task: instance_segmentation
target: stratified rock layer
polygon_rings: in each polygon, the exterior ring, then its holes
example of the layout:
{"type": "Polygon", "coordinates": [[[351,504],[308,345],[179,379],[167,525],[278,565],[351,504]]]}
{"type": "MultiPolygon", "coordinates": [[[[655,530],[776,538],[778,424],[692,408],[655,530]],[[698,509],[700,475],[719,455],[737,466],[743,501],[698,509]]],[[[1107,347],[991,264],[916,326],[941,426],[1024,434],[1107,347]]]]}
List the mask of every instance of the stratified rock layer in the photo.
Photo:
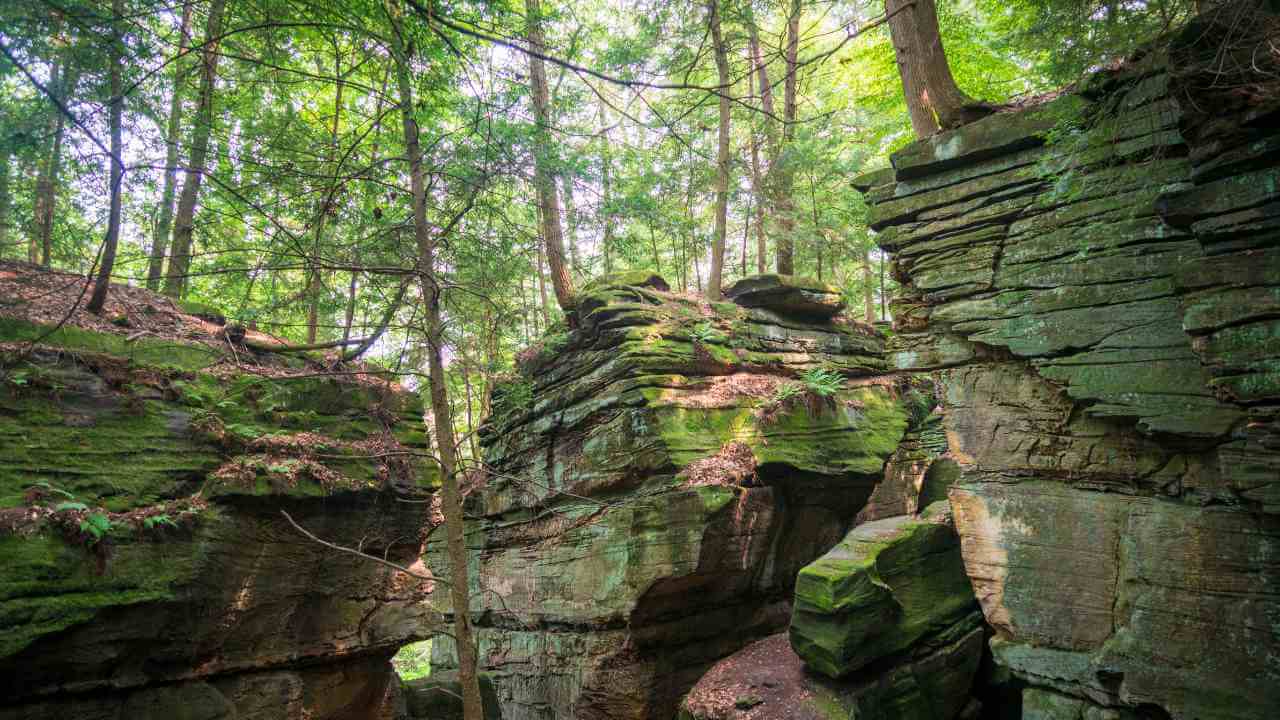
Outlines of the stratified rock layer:
{"type": "MultiPolygon", "coordinates": [[[[727,303],[712,303],[663,291],[666,284],[643,278],[612,278],[592,284],[579,301],[580,330],[549,338],[525,359],[521,375],[495,393],[494,418],[481,435],[491,475],[487,487],[469,497],[469,511],[480,518],[471,531],[474,617],[480,628],[480,656],[493,675],[507,720],[534,718],[653,718],[673,716],[679,699],[710,665],[754,640],[786,628],[796,572],[839,541],[882,477],[884,466],[909,428],[900,390],[876,376],[884,372],[881,337],[868,329],[727,303]],[[819,366],[839,370],[848,380],[828,398],[812,393],[796,377],[819,366]]],[[[453,647],[437,639],[432,666],[453,662],[453,647]]],[[[444,564],[443,551],[433,545],[432,567],[444,564]]]]}
{"type": "Polygon", "coordinates": [[[949,458],[957,462],[961,478],[950,492],[967,572],[995,635],[995,661],[1025,684],[1024,717],[1270,718],[1280,711],[1280,346],[1276,344],[1280,287],[1280,153],[1280,108],[1274,94],[1234,92],[1222,73],[1217,49],[1252,47],[1258,37],[1223,41],[1232,28],[1275,27],[1275,17],[1262,14],[1244,24],[1203,18],[1163,48],[1084,84],[1082,91],[1028,111],[997,115],[910,147],[894,157],[894,169],[862,180],[874,221],[907,295],[895,305],[898,330],[890,355],[899,370],[940,372],[949,458]]]}
{"type": "Polygon", "coordinates": [[[398,682],[388,660],[398,647],[432,631],[425,584],[311,542],[288,525],[281,510],[318,536],[408,564],[418,560],[427,524],[416,483],[426,479],[385,455],[387,451],[423,445],[415,398],[384,384],[332,380],[293,361],[258,357],[243,347],[234,355],[227,346],[98,332],[68,325],[59,330],[9,317],[0,318],[0,363],[0,668],[0,718],[165,719],[390,718],[398,682]],[[405,493],[418,494],[418,504],[397,502],[405,493]]]}

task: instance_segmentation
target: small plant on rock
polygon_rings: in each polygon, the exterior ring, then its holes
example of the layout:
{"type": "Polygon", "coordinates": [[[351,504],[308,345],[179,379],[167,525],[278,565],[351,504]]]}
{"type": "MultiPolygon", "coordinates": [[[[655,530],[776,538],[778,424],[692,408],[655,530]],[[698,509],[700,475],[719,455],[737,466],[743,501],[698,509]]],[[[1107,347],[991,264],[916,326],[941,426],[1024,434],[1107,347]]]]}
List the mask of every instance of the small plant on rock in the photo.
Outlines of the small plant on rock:
{"type": "Polygon", "coordinates": [[[692,341],[697,344],[704,345],[709,343],[715,336],[715,328],[708,322],[703,322],[690,329],[689,334],[692,341]]]}
{"type": "Polygon", "coordinates": [[[833,396],[844,387],[844,377],[837,371],[831,368],[820,367],[805,371],[801,376],[804,387],[809,393],[822,398],[833,396]]]}

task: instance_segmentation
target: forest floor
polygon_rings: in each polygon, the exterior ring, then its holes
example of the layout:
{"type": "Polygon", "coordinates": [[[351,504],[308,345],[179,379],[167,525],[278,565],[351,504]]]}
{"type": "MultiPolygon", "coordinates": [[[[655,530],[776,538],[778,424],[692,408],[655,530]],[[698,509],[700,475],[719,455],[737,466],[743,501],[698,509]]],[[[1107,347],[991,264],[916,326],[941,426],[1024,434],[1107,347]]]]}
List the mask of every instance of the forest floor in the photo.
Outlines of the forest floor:
{"type": "MultiPolygon", "coordinates": [[[[326,373],[355,382],[386,384],[379,376],[386,373],[363,363],[339,363],[337,351],[323,355],[317,352],[291,354],[292,363],[282,354],[251,349],[228,338],[226,320],[217,309],[193,303],[183,302],[143,288],[113,283],[102,313],[97,315],[85,309],[92,287],[84,275],[48,269],[24,261],[0,260],[0,318],[11,318],[49,327],[51,332],[58,327],[70,327],[122,336],[129,342],[149,338],[205,346],[216,351],[223,359],[209,370],[215,373],[244,373],[282,377],[304,374],[326,373]]],[[[244,337],[259,346],[288,346],[287,340],[257,330],[244,329],[244,337]]],[[[17,350],[28,343],[0,342],[0,350],[17,350]]]]}

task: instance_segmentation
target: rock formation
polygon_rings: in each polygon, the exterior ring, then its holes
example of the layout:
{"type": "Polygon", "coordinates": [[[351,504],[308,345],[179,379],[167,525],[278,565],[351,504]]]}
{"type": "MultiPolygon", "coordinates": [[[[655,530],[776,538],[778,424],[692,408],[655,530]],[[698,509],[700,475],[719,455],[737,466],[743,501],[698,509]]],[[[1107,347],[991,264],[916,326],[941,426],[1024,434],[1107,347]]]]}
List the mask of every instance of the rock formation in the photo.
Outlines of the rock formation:
{"type": "MultiPolygon", "coordinates": [[[[194,718],[207,719],[392,718],[398,682],[388,659],[402,645],[433,632],[426,583],[313,543],[290,527],[281,510],[317,536],[408,564],[416,563],[429,525],[418,484],[432,480],[393,453],[424,446],[416,398],[380,380],[352,381],[298,361],[231,348],[214,327],[143,291],[117,287],[112,298],[128,297],[132,323],[122,309],[120,326],[88,316],[90,326],[41,324],[16,316],[0,317],[4,369],[0,388],[0,717],[8,720],[194,718]],[[165,335],[138,330],[138,324],[169,328],[165,335]]],[[[23,266],[5,266],[0,275],[32,273],[23,266]]]]}
{"type": "Polygon", "coordinates": [[[1205,74],[1228,29],[1210,14],[1161,47],[1086,82],[1078,92],[1029,109],[994,116],[909,147],[893,156],[893,167],[859,182],[906,296],[896,303],[898,333],[888,351],[898,371],[936,373],[943,387],[947,456],[958,463],[960,478],[950,491],[966,569],[995,637],[990,643],[997,665],[1023,693],[1023,717],[1265,718],[1280,712],[1280,456],[1280,180],[1280,104],[1223,78],[1205,74]]]}
{"type": "MultiPolygon", "coordinates": [[[[837,544],[867,501],[910,426],[910,390],[884,378],[883,339],[871,329],[831,319],[834,290],[777,276],[752,279],[725,292],[747,304],[716,303],[668,292],[661,278],[640,274],[604,279],[583,290],[579,330],[549,339],[525,357],[520,375],[501,388],[482,440],[490,473],[487,488],[471,496],[477,586],[472,589],[484,664],[492,671],[506,718],[671,718],[681,697],[713,662],[788,625],[794,581],[801,568],[837,544]]],[[[453,648],[437,640],[433,665],[449,664],[453,648]]],[[[433,568],[445,560],[439,549],[431,555],[433,568]]]]}

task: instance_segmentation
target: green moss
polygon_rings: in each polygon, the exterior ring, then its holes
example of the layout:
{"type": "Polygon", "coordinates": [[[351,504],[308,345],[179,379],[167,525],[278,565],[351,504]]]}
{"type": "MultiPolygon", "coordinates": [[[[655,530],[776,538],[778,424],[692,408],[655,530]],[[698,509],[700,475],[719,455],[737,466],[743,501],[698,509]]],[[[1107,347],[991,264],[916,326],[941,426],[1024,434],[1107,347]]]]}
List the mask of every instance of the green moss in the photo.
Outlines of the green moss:
{"type": "MultiPolygon", "coordinates": [[[[20,651],[38,638],[91,620],[102,610],[117,606],[172,599],[176,585],[190,580],[194,574],[196,548],[188,544],[182,548],[118,539],[114,540],[111,557],[102,573],[98,572],[98,562],[83,549],[68,545],[60,538],[47,533],[30,537],[0,536],[0,658],[8,657],[20,651]]],[[[216,522],[216,513],[208,519],[216,522]]]]}
{"type": "Polygon", "coordinates": [[[95,332],[72,326],[64,326],[51,332],[49,327],[17,319],[0,317],[0,339],[8,341],[36,341],[74,351],[105,354],[129,360],[138,365],[181,370],[194,370],[206,367],[220,359],[220,353],[203,345],[186,344],[144,337],[129,343],[124,335],[95,332]]]}

